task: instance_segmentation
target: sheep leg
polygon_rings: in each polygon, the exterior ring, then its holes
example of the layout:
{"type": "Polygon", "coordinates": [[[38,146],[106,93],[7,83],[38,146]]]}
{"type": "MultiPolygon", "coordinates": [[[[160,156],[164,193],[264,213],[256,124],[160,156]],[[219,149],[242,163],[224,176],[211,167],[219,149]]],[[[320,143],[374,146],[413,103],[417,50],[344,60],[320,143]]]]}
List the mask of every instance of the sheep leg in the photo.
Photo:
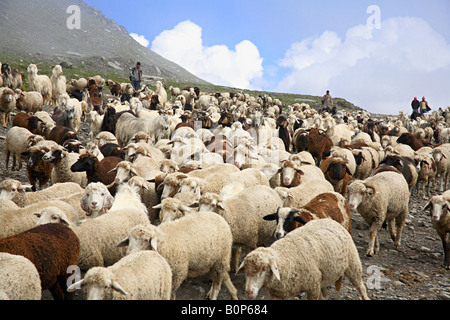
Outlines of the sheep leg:
{"type": "Polygon", "coordinates": [[[322,291],[320,287],[320,283],[317,283],[316,287],[308,291],[307,292],[307,299],[310,300],[320,300],[322,292],[322,291]]]}
{"type": "Polygon", "coordinates": [[[10,155],[10,151],[6,150],[6,152],[5,157],[6,155],[5,162],[5,172],[8,172],[9,161],[10,155]]]}
{"type": "Polygon", "coordinates": [[[357,290],[360,294],[362,299],[365,300],[370,300],[370,298],[368,297],[366,288],[362,279],[359,276],[359,279],[351,277],[349,277],[349,279],[352,284],[357,290]]]}
{"type": "Polygon", "coordinates": [[[229,274],[225,272],[223,275],[223,283],[230,295],[232,300],[238,300],[237,291],[237,290],[234,286],[230,278],[229,274]]]}
{"type": "Polygon", "coordinates": [[[11,170],[13,171],[15,169],[16,165],[16,156],[17,155],[13,154],[12,158],[13,162],[12,160],[12,165],[11,170]]]}
{"type": "Polygon", "coordinates": [[[369,237],[369,246],[367,251],[366,254],[368,257],[372,257],[375,253],[374,250],[375,244],[376,242],[379,249],[379,245],[377,237],[379,231],[383,223],[383,219],[377,219],[370,224],[369,237]]]}
{"type": "Polygon", "coordinates": [[[55,283],[49,290],[53,296],[54,300],[73,300],[73,293],[70,293],[66,292],[66,283],[67,279],[64,277],[58,277],[57,281],[55,283]]]}
{"type": "Polygon", "coordinates": [[[444,233],[439,236],[441,236],[444,252],[444,265],[447,270],[450,270],[450,234],[445,232],[444,233]]]}
{"type": "Polygon", "coordinates": [[[212,281],[212,285],[210,290],[207,295],[207,298],[211,300],[217,300],[217,297],[220,291],[222,282],[220,278],[220,277],[215,270],[210,270],[210,276],[212,281]]]}
{"type": "Polygon", "coordinates": [[[328,300],[328,292],[326,287],[323,287],[321,290],[321,300],[328,300]]]}
{"type": "Polygon", "coordinates": [[[408,214],[408,211],[405,211],[405,212],[396,217],[395,221],[396,229],[396,237],[394,243],[394,249],[398,251],[400,251],[400,247],[401,241],[402,231],[405,223],[405,219],[408,214]]]}
{"type": "Polygon", "coordinates": [[[238,270],[239,266],[239,261],[242,249],[242,248],[240,245],[239,247],[233,246],[232,251],[231,262],[232,270],[230,271],[235,272],[238,270]]]}
{"type": "Polygon", "coordinates": [[[391,239],[395,242],[397,237],[397,235],[395,227],[395,223],[394,219],[390,219],[388,222],[388,226],[391,239]]]}

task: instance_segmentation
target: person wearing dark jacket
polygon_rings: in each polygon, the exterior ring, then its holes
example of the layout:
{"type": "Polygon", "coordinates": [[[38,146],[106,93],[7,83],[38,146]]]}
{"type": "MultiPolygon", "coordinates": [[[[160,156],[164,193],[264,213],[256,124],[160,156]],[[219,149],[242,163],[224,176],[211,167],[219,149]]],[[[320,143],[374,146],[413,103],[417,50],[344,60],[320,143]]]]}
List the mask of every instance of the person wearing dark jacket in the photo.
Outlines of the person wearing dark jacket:
{"type": "Polygon", "coordinates": [[[415,97],[411,104],[413,112],[414,113],[419,112],[420,104],[419,100],[415,97]]]}

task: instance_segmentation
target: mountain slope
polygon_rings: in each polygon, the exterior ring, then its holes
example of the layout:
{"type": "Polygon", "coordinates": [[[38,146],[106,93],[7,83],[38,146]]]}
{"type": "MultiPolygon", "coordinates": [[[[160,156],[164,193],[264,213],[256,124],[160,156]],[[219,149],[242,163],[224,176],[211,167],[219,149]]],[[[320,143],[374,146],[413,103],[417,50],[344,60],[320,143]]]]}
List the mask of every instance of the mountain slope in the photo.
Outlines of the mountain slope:
{"type": "Polygon", "coordinates": [[[67,61],[71,64],[93,65],[98,69],[107,72],[114,71],[118,73],[127,74],[129,69],[138,61],[142,62],[145,73],[152,76],[168,78],[179,81],[201,83],[207,83],[176,64],[165,59],[149,49],[142,46],[131,37],[126,29],[104,15],[97,9],[79,0],[2,0],[0,14],[0,55],[12,54],[25,60],[36,60],[57,63],[61,61],[67,61]],[[81,29],[70,30],[67,26],[67,21],[72,14],[67,12],[67,8],[72,5],[80,7],[81,29]]]}

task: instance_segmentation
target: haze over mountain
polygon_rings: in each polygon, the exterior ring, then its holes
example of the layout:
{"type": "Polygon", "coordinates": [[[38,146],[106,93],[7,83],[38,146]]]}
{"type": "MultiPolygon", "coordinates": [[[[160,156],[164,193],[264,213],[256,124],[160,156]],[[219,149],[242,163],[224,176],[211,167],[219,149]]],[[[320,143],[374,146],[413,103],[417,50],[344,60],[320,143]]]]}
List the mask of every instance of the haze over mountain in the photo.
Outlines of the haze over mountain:
{"type": "Polygon", "coordinates": [[[112,71],[127,74],[129,69],[138,61],[142,63],[146,75],[168,78],[184,82],[207,83],[176,64],[162,57],[149,49],[142,46],[131,37],[126,29],[107,17],[100,11],[80,0],[2,0],[0,14],[0,55],[10,54],[30,62],[43,61],[55,64],[64,61],[74,65],[82,63],[87,66],[91,66],[100,71],[108,72],[112,71]],[[78,6],[80,10],[80,29],[71,29],[67,27],[67,22],[73,14],[72,10],[67,12],[68,7],[72,5],[78,6]]]}

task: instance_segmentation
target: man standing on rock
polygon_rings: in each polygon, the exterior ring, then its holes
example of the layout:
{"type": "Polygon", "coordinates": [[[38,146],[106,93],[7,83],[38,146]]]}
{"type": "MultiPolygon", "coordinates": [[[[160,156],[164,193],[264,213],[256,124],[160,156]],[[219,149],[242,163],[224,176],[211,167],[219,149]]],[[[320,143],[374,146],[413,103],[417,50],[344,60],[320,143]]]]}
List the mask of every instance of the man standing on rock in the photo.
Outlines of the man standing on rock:
{"type": "Polygon", "coordinates": [[[140,89],[142,78],[142,74],[141,63],[139,62],[137,62],[136,66],[132,68],[130,77],[131,83],[136,92],[140,90],[140,89]]]}

